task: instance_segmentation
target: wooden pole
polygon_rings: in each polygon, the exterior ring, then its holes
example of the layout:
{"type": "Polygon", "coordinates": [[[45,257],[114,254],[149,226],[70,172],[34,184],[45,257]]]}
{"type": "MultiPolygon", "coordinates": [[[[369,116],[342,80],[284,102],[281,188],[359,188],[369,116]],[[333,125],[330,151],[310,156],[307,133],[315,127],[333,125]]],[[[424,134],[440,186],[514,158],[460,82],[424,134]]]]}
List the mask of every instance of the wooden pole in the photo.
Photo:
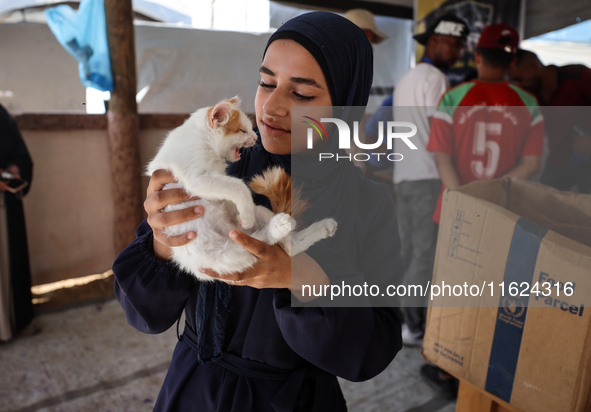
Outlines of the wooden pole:
{"type": "Polygon", "coordinates": [[[107,29],[107,35],[114,85],[107,112],[111,175],[114,206],[114,244],[117,254],[134,238],[135,231],[142,218],[142,198],[140,192],[140,173],[138,132],[139,126],[136,98],[137,82],[136,77],[135,53],[132,0],[104,0],[107,29]]]}

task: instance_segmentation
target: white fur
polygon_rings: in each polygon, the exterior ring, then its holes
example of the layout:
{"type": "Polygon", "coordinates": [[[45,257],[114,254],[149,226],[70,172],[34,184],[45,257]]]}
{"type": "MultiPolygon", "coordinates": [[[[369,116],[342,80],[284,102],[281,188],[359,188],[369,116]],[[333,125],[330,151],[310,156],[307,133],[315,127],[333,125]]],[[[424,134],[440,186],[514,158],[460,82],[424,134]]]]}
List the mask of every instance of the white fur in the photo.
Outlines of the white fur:
{"type": "Polygon", "coordinates": [[[294,242],[290,242],[290,231],[295,224],[287,214],[281,213],[276,215],[265,207],[254,205],[250,190],[242,180],[225,174],[227,161],[236,161],[236,148],[255,145],[257,137],[247,116],[238,109],[239,98],[219,102],[214,108],[202,108],[193,113],[184,124],[170,132],[155,157],[148,165],[146,173],[149,177],[156,169],[167,169],[171,171],[178,183],[167,185],[164,190],[176,187],[184,188],[191,196],[200,196],[198,200],[167,206],[165,211],[177,210],[199,205],[203,206],[205,215],[191,221],[168,227],[166,234],[172,236],[195,230],[197,238],[186,245],[172,248],[174,261],[184,270],[205,281],[214,279],[200,272],[198,268],[209,268],[220,274],[225,274],[242,271],[254,264],[257,258],[227,236],[231,230],[238,229],[267,244],[280,243],[289,255],[294,255],[304,251],[319,240],[334,234],[337,225],[333,219],[325,219],[294,235],[294,242]],[[240,111],[240,131],[229,133],[225,128],[232,111],[240,111]]]}

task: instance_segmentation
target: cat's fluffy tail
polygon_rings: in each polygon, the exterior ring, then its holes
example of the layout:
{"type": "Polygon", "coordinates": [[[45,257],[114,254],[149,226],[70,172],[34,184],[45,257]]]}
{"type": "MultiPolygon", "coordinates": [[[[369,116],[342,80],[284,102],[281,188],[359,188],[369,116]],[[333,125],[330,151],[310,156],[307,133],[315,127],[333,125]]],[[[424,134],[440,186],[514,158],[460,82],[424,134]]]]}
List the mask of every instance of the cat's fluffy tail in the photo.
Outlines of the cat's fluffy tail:
{"type": "Polygon", "coordinates": [[[297,220],[308,207],[307,201],[300,199],[300,190],[295,188],[292,190],[291,178],[283,168],[276,166],[264,171],[262,175],[255,175],[249,184],[250,188],[256,193],[266,196],[270,201],[272,209],[275,214],[280,213],[286,213],[291,215],[293,219],[297,220]]]}

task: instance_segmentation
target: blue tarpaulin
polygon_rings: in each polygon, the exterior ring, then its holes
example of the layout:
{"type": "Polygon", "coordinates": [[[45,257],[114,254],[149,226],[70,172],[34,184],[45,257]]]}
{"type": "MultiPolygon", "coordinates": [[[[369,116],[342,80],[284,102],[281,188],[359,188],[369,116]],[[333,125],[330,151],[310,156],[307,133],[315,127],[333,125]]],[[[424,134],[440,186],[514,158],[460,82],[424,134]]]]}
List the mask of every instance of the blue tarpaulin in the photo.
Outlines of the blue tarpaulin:
{"type": "Polygon", "coordinates": [[[79,63],[79,73],[82,84],[86,87],[91,87],[103,91],[113,91],[113,83],[107,39],[105,13],[103,0],[82,0],[77,12],[67,5],[62,5],[44,10],[49,27],[59,42],[79,63]]]}

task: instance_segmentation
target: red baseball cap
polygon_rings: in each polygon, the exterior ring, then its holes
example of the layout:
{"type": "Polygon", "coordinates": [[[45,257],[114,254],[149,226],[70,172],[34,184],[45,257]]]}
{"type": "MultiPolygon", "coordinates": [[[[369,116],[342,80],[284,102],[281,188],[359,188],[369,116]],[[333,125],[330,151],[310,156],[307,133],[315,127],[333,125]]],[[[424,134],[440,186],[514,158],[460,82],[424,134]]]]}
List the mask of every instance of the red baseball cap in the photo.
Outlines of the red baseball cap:
{"type": "Polygon", "coordinates": [[[482,32],[478,41],[477,48],[500,49],[512,54],[516,53],[518,49],[519,39],[519,33],[512,27],[505,24],[493,24],[485,27],[482,32]]]}

